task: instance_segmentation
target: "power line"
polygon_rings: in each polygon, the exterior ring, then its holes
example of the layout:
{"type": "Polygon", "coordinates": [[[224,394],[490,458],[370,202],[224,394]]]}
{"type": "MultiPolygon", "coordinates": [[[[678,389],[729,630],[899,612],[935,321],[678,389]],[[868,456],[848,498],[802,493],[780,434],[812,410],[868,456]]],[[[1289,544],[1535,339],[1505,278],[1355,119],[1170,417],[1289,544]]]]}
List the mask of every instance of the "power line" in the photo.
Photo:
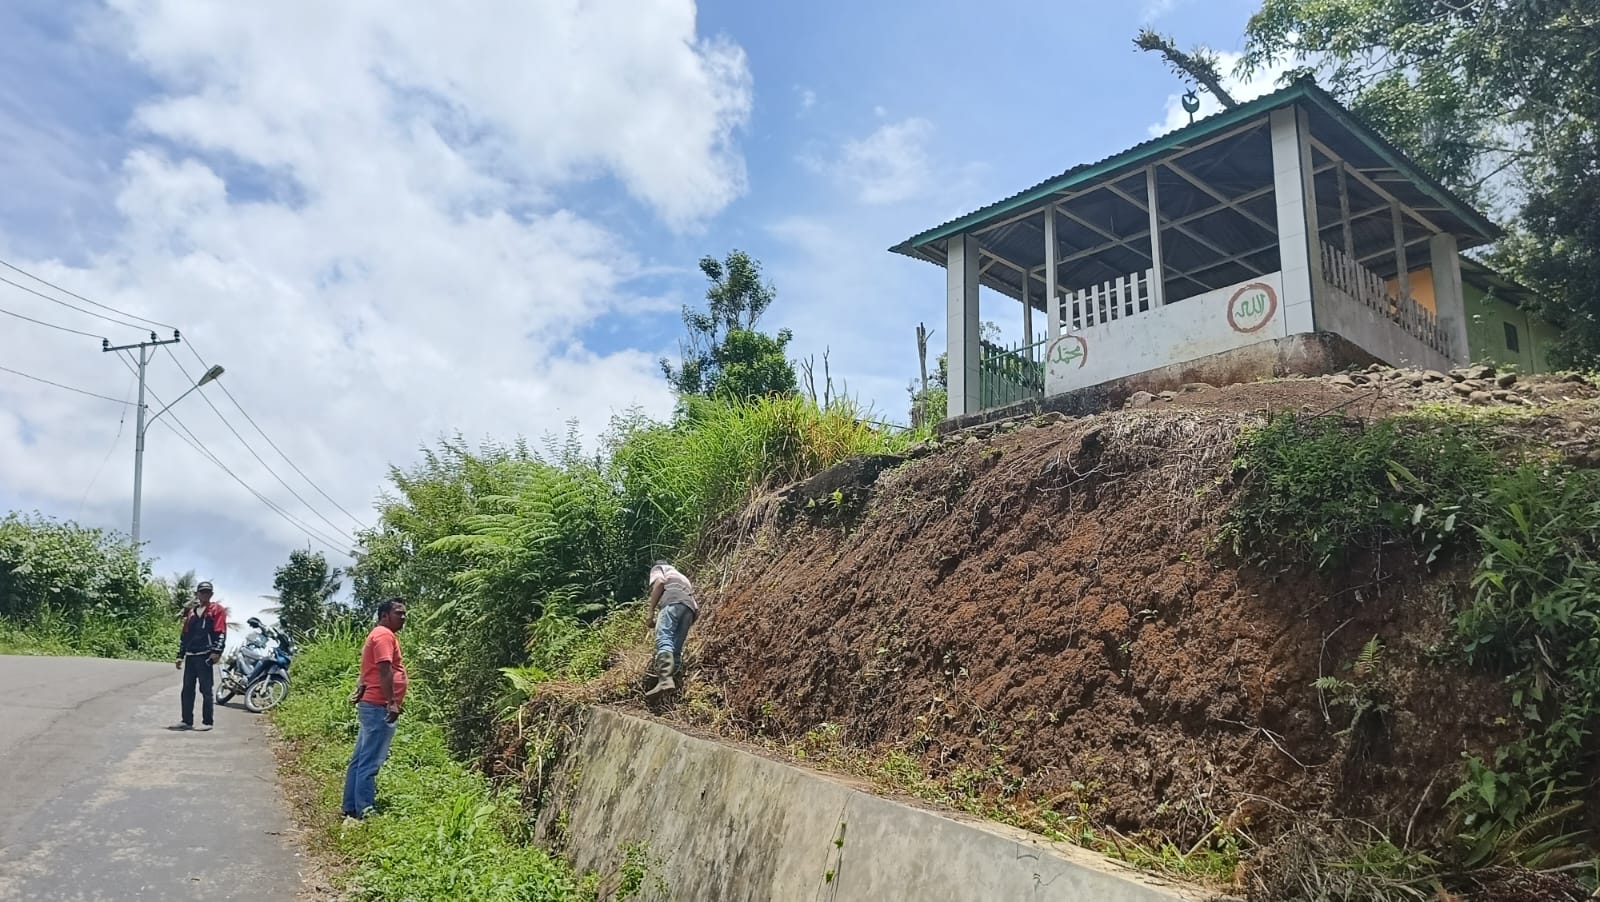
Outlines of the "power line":
{"type": "Polygon", "coordinates": [[[43,293],[0,276],[0,283],[7,284],[40,298],[95,318],[101,319],[115,324],[145,332],[147,327],[128,322],[91,311],[43,293]]]}
{"type": "MultiPolygon", "coordinates": [[[[80,499],[80,503],[76,518],[81,519],[83,509],[89,494],[117,447],[126,422],[127,408],[133,406],[125,397],[123,402],[125,406],[120,415],[117,429],[110,447],[88,483],[80,499]]],[[[130,384],[126,396],[130,398],[138,382],[136,376],[130,384]]]]}
{"type": "MultiPolygon", "coordinates": [[[[225,384],[218,382],[218,387],[255,430],[282,459],[309,485],[329,503],[359,528],[365,528],[366,524],[359,518],[352,514],[303,471],[264,430],[232,394],[225,384]]],[[[177,331],[176,326],[151,319],[96,301],[25,270],[1,258],[0,265],[36,282],[47,286],[94,307],[149,324],[177,331]]],[[[0,277],[0,281],[77,311],[128,327],[143,330],[144,327],[94,313],[0,277]]],[[[241,436],[235,431],[235,435],[284,487],[337,533],[343,535],[343,530],[331,522],[296,493],[254,452],[241,436]]],[[[102,337],[67,329],[17,314],[10,314],[37,323],[91,337],[102,337]]],[[[202,358],[190,343],[189,349],[204,369],[211,365],[202,358]]],[[[232,427],[213,404],[214,410],[232,432],[232,427]]]]}
{"type": "Polygon", "coordinates": [[[166,329],[177,329],[173,325],[153,320],[106,305],[83,296],[18,267],[0,258],[0,264],[24,276],[93,306],[113,312],[123,316],[166,329]]]}
{"type": "MultiPolygon", "coordinates": [[[[213,402],[202,391],[201,397],[224,425],[241,443],[256,461],[282,486],[296,499],[332,530],[335,536],[354,545],[356,541],[310,504],[301,496],[280,476],[274,471],[223,415],[213,402]]],[[[165,351],[189,381],[194,381],[183,365],[171,351],[169,346],[163,346],[165,351]]]]}
{"type": "Polygon", "coordinates": [[[125,400],[120,399],[56,382],[6,367],[0,365],[0,370],[27,379],[61,389],[127,406],[132,406],[125,400]]]}
{"type": "MultiPolygon", "coordinates": [[[[309,537],[323,544],[337,554],[348,557],[349,551],[290,514],[251,486],[229,468],[201,442],[179,417],[169,411],[165,425],[187,444],[216,466],[275,513],[309,537]]],[[[119,358],[131,372],[136,372],[133,364],[119,353],[119,358]]],[[[164,403],[154,392],[147,390],[157,403],[164,403]]]]}
{"type": "Polygon", "coordinates": [[[0,313],[30,322],[34,324],[61,331],[90,338],[103,339],[103,336],[59,325],[34,318],[2,308],[0,308],[0,313]]]}
{"type": "MultiPolygon", "coordinates": [[[[297,466],[294,462],[274,441],[234,397],[224,384],[218,383],[224,394],[233,404],[262,438],[283,458],[286,463],[319,494],[360,528],[365,528],[366,524],[343,507],[297,466]]],[[[198,353],[191,340],[186,346],[203,368],[210,366],[198,353]]]]}

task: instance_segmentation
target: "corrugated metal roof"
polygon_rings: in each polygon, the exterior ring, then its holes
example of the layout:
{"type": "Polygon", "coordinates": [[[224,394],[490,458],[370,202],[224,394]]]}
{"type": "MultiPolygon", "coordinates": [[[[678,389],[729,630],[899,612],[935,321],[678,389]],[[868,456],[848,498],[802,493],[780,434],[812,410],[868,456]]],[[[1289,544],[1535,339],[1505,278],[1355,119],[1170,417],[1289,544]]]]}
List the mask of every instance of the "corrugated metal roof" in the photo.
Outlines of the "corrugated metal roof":
{"type": "Polygon", "coordinates": [[[1155,157],[1300,100],[1308,100],[1331,116],[1398,172],[1406,176],[1488,242],[1503,234],[1500,228],[1420,169],[1390,142],[1353,115],[1307,76],[1284,88],[1226,110],[1095,162],[1079,164],[1056,176],[964,216],[946,222],[918,234],[889,249],[894,252],[938,263],[933,256],[916,251],[934,242],[982,226],[988,220],[1001,217],[1055,193],[1122,170],[1132,170],[1154,161],[1155,157]]]}

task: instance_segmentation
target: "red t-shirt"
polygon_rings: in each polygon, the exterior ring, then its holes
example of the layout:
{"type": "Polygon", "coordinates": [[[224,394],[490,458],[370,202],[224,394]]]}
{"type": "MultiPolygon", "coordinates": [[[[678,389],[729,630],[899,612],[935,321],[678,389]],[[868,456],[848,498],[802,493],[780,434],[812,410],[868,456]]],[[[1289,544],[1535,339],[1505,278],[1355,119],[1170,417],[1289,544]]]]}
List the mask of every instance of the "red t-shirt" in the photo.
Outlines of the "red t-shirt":
{"type": "Polygon", "coordinates": [[[397,636],[389,628],[379,625],[372,630],[366,640],[361,655],[360,678],[364,688],[360,701],[381,705],[386,704],[389,700],[385,695],[380,678],[378,663],[386,661],[392,665],[393,675],[394,701],[401,701],[406,693],[407,680],[397,636]]]}

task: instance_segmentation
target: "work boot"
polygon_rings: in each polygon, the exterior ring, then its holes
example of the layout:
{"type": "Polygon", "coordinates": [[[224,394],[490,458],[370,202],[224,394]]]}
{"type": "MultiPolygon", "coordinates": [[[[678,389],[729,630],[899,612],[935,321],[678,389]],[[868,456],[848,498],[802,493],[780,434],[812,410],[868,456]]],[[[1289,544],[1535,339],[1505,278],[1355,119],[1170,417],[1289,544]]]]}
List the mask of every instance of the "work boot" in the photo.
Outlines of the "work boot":
{"type": "Polygon", "coordinates": [[[670,651],[664,651],[656,653],[651,666],[651,675],[663,678],[670,678],[674,665],[674,657],[670,651]]]}
{"type": "Polygon", "coordinates": [[[647,697],[656,695],[662,692],[671,690],[676,688],[676,684],[671,675],[662,675],[655,686],[646,692],[647,697]]]}

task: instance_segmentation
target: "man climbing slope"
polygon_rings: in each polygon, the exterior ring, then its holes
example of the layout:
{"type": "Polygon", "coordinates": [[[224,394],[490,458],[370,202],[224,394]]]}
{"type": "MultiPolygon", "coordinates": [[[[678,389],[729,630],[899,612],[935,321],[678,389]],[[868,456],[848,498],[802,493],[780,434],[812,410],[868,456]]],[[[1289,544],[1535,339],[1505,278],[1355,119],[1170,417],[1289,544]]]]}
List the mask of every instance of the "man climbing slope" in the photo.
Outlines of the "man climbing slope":
{"type": "Polygon", "coordinates": [[[194,601],[187,607],[181,634],[177,666],[183,673],[181,699],[181,722],[172,728],[179,730],[194,729],[194,704],[197,687],[202,697],[202,731],[212,729],[214,713],[214,692],[213,667],[219,659],[226,643],[227,613],[223,606],[213,601],[213,586],[208,580],[196,585],[194,601]]]}
{"type": "Polygon", "coordinates": [[[676,688],[676,678],[682,672],[682,650],[689,630],[699,613],[691,581],[666,560],[657,560],[649,572],[650,606],[646,616],[654,614],[655,653],[652,670],[658,681],[645,695],[650,696],[676,688]]]}

